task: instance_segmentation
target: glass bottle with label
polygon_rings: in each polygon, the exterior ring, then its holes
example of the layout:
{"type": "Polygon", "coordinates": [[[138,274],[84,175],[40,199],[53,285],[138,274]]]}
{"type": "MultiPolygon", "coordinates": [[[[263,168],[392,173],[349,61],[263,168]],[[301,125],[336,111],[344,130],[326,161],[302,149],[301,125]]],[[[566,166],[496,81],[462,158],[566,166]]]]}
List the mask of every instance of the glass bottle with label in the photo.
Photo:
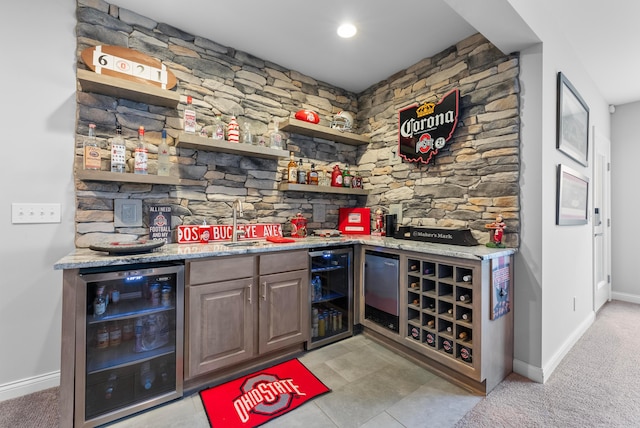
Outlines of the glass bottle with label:
{"type": "Polygon", "coordinates": [[[170,176],[170,168],[169,149],[168,145],[166,141],[166,131],[164,128],[162,131],[161,142],[158,148],[158,163],[157,176],[170,176]]]}
{"type": "Polygon", "coordinates": [[[307,174],[305,169],[303,165],[303,161],[301,158],[298,165],[298,176],[297,183],[300,184],[307,184],[306,182],[307,174]]]}
{"type": "Polygon", "coordinates": [[[297,168],[297,164],[294,158],[294,152],[290,152],[290,159],[288,164],[287,173],[287,177],[288,183],[297,183],[297,176],[298,172],[297,168]]]}
{"type": "Polygon", "coordinates": [[[243,127],[242,142],[246,144],[252,144],[253,142],[253,137],[251,129],[251,125],[249,122],[245,122],[243,127]]]}
{"type": "Polygon", "coordinates": [[[187,95],[187,105],[184,111],[184,131],[190,133],[196,133],[196,114],[195,110],[192,105],[192,97],[187,95]]]}
{"type": "Polygon", "coordinates": [[[352,176],[349,171],[349,166],[347,163],[342,173],[342,186],[344,187],[351,188],[352,184],[352,176]]]}
{"type": "Polygon", "coordinates": [[[95,317],[102,317],[106,311],[107,301],[106,303],[106,298],[104,294],[104,286],[99,286],[96,290],[96,295],[94,299],[93,308],[95,317]]]}
{"type": "Polygon", "coordinates": [[[135,174],[148,174],[148,150],[146,147],[144,140],[144,127],[140,125],[138,133],[138,143],[134,155],[134,170],[135,174]]]}
{"type": "Polygon", "coordinates": [[[319,183],[319,176],[317,170],[316,172],[315,163],[314,165],[312,162],[310,171],[308,173],[307,184],[314,185],[318,185],[319,183]]]}
{"type": "Polygon", "coordinates": [[[83,165],[84,169],[89,170],[100,170],[101,166],[101,156],[100,149],[97,142],[95,135],[95,129],[96,125],[92,123],[89,126],[88,136],[85,140],[83,146],[83,165]]]}
{"type": "Polygon", "coordinates": [[[274,119],[274,130],[271,135],[270,138],[270,143],[271,141],[270,147],[276,149],[283,149],[284,147],[284,138],[283,134],[279,131],[279,121],[276,119],[274,119]]]}
{"type": "Polygon", "coordinates": [[[223,121],[221,115],[217,114],[215,122],[214,129],[212,133],[212,138],[215,139],[220,140],[224,140],[225,138],[225,126],[223,121]]]}
{"type": "Polygon", "coordinates": [[[122,136],[122,129],[119,123],[116,127],[116,131],[115,136],[112,140],[110,149],[111,155],[111,172],[124,173],[126,170],[126,145],[124,140],[122,136]]]}

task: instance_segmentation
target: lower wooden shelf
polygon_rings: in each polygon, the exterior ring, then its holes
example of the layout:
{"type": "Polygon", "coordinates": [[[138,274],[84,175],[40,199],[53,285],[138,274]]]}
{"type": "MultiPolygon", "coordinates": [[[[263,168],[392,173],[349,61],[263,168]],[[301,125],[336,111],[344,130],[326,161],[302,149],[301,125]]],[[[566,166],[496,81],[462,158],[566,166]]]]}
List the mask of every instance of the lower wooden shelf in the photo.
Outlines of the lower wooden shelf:
{"type": "Polygon", "coordinates": [[[279,188],[280,191],[296,191],[305,192],[328,193],[342,194],[365,195],[369,194],[368,190],[360,189],[339,187],[327,186],[310,185],[302,184],[284,183],[280,183],[279,188]]]}
{"type": "Polygon", "coordinates": [[[100,171],[77,169],[75,175],[79,180],[88,181],[99,181],[122,182],[148,184],[164,184],[180,186],[206,186],[208,182],[186,179],[182,179],[178,177],[168,176],[161,176],[148,174],[118,173],[107,171],[100,171]]]}

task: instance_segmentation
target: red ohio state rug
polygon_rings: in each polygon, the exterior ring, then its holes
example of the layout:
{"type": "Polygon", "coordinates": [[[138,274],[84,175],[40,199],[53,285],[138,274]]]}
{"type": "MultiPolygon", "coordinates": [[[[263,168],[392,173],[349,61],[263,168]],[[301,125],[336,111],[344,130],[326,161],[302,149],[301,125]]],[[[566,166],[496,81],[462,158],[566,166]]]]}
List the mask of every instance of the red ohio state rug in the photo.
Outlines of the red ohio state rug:
{"type": "Polygon", "coordinates": [[[212,428],[257,427],[302,405],[312,398],[331,391],[297,359],[291,360],[200,392],[200,395],[212,428]]]}

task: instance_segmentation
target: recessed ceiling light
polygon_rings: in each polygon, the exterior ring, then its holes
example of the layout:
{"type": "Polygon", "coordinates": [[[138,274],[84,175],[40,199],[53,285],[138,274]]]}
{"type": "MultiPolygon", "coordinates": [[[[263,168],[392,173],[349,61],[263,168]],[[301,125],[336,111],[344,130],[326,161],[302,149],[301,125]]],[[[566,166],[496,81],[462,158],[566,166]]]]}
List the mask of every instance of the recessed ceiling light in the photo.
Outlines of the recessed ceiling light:
{"type": "Polygon", "coordinates": [[[338,27],[337,32],[338,35],[343,38],[350,38],[354,36],[357,32],[356,28],[353,24],[349,23],[344,23],[338,27]]]}

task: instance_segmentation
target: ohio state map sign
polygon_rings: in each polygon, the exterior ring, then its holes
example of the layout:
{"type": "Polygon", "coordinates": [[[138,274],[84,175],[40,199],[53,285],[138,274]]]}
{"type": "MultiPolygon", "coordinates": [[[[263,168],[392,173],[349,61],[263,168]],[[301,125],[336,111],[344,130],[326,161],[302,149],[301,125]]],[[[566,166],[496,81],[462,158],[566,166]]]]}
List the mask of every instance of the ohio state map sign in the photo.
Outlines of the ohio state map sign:
{"type": "Polygon", "coordinates": [[[451,138],[457,126],[459,107],[459,89],[454,89],[447,94],[437,103],[425,103],[419,106],[415,104],[399,111],[399,155],[405,160],[411,162],[419,162],[427,164],[446,144],[451,138]]]}

